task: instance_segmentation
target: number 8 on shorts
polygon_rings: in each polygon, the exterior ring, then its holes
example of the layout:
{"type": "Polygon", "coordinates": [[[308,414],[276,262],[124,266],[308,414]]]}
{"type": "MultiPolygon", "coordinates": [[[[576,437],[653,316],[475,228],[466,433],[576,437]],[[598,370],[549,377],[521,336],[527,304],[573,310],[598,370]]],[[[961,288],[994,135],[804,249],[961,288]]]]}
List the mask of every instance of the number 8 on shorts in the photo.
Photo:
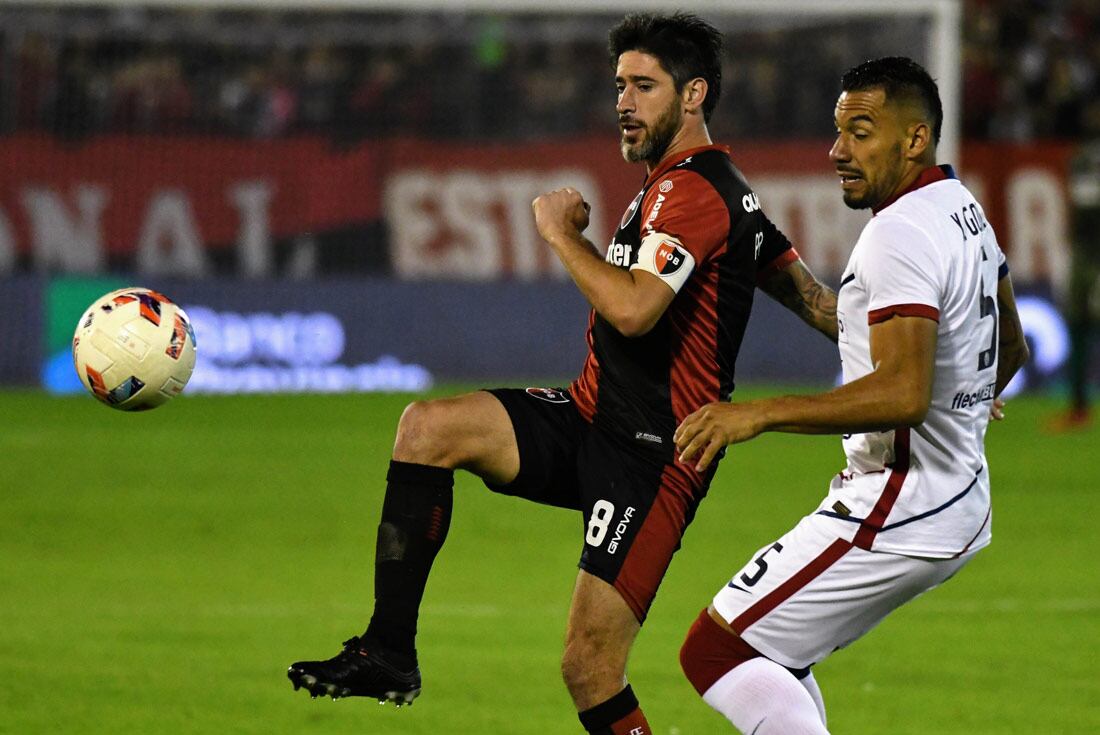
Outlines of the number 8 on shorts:
{"type": "Polygon", "coordinates": [[[610,524],[615,512],[615,506],[607,500],[600,499],[595,502],[588,525],[585,540],[587,544],[598,548],[605,539],[610,524]]]}

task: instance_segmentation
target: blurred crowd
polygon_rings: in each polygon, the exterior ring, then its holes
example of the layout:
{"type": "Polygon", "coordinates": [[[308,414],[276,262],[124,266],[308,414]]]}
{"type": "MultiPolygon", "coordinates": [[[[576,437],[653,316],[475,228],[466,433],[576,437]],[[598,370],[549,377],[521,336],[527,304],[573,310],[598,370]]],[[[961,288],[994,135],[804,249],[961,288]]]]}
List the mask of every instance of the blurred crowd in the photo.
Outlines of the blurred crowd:
{"type": "Polygon", "coordinates": [[[967,0],[964,18],[964,131],[970,138],[1017,139],[1100,137],[1100,3],[1095,0],[967,0]]]}
{"type": "MultiPolygon", "coordinates": [[[[598,124],[585,112],[608,113],[609,106],[595,108],[586,101],[607,98],[613,86],[609,76],[592,72],[606,68],[606,51],[591,39],[552,41],[553,32],[516,34],[498,17],[450,14],[382,15],[335,13],[149,10],[136,17],[133,10],[78,8],[63,12],[40,10],[29,30],[14,37],[0,21],[0,40],[16,46],[0,60],[0,131],[46,130],[72,138],[107,132],[150,133],[215,133],[264,138],[316,132],[342,140],[398,135],[467,138],[576,134],[598,124]]],[[[599,114],[599,124],[613,124],[614,115],[599,114]]]]}
{"type": "MultiPolygon", "coordinates": [[[[180,10],[83,9],[10,11],[0,26],[0,133],[43,129],[71,139],[102,133],[214,133],[263,138],[317,132],[348,143],[367,137],[402,135],[471,139],[532,138],[609,132],[614,126],[614,95],[604,36],[615,17],[513,17],[443,14],[413,16],[180,10]]],[[[1100,4],[1092,0],[967,0],[964,4],[964,132],[967,137],[989,139],[1067,138],[1100,133],[1100,4]]],[[[806,29],[773,24],[726,29],[729,42],[722,102],[711,128],[717,137],[774,138],[829,135],[839,73],[863,58],[891,53],[922,56],[921,29],[903,20],[889,24],[848,19],[806,29]]]]}

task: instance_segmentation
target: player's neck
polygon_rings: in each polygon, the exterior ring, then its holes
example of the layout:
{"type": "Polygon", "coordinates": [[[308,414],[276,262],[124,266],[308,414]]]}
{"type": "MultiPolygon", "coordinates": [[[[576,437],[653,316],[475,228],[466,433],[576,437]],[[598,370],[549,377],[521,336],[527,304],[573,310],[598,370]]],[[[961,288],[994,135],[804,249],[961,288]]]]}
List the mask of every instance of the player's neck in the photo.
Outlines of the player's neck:
{"type": "Polygon", "coordinates": [[[680,128],[659,160],[646,162],[646,175],[650,175],[667,161],[672,160],[679,156],[685,151],[714,144],[704,123],[697,126],[684,126],[680,128]]]}
{"type": "Polygon", "coordinates": [[[928,169],[933,168],[937,165],[934,158],[929,157],[913,161],[905,168],[897,184],[887,198],[887,200],[892,200],[897,198],[903,193],[913,188],[918,180],[928,169]]]}

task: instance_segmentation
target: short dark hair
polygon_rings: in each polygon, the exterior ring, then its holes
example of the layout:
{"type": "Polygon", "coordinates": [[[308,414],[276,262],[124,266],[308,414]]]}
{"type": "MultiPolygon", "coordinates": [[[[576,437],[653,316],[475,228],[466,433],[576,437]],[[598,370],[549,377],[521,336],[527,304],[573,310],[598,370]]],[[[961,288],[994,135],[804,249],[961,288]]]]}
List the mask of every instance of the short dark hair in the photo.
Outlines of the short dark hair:
{"type": "Polygon", "coordinates": [[[934,143],[939,144],[943,116],[942,105],[936,83],[927,71],[918,63],[907,57],[885,57],[877,59],[868,60],[848,70],[843,76],[841,82],[842,91],[862,91],[882,87],[888,100],[918,101],[923,107],[930,118],[934,143]]]}
{"type": "Polygon", "coordinates": [[[690,79],[701,77],[706,81],[708,88],[702,107],[705,121],[709,120],[721,94],[723,36],[715,27],[693,14],[679,12],[672,14],[641,13],[628,15],[610,31],[608,47],[612,69],[616,68],[620,55],[628,51],[637,51],[654,56],[673,79],[678,93],[690,79]]]}

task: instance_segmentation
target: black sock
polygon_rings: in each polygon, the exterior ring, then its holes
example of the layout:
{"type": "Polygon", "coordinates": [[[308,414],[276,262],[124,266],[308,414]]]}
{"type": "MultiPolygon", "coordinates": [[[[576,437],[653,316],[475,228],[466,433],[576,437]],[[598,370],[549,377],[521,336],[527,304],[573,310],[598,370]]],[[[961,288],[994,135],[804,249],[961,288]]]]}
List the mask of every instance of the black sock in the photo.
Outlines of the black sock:
{"type": "Polygon", "coordinates": [[[365,636],[398,653],[414,655],[418,613],[431,566],[447,535],[452,511],[453,470],[391,460],[387,478],[387,487],[377,539],[375,563],[375,609],[365,636]]]}
{"type": "Polygon", "coordinates": [[[582,725],[590,735],[652,735],[652,730],[641,709],[638,701],[630,686],[628,686],[610,699],[578,715],[582,725]]]}

